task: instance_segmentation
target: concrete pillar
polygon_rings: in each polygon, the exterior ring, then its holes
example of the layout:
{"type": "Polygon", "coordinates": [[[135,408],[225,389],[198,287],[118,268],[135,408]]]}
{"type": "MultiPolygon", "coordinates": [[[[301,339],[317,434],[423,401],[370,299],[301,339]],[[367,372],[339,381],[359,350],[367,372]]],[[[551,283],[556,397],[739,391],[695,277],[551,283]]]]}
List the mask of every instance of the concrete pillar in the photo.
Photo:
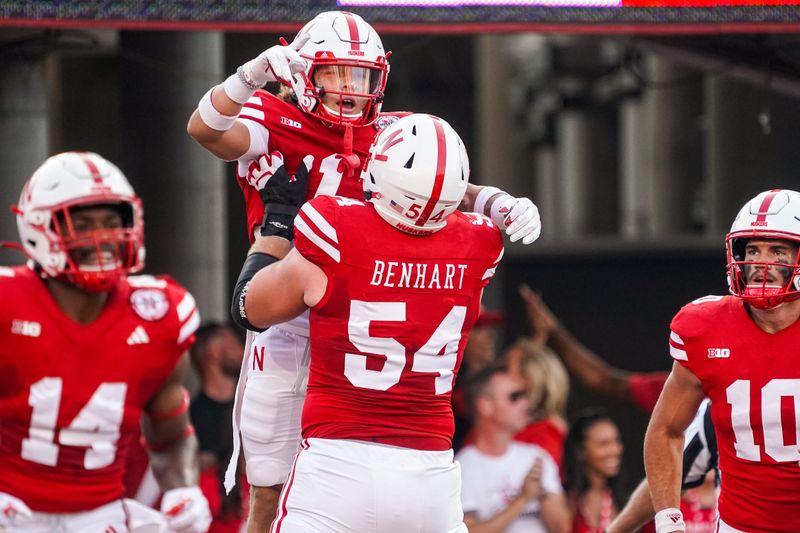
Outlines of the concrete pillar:
{"type": "Polygon", "coordinates": [[[526,163],[525,148],[525,135],[520,126],[520,122],[511,105],[510,81],[514,76],[513,64],[509,58],[509,54],[503,53],[513,36],[489,34],[476,36],[474,80],[476,87],[475,101],[477,154],[470,154],[472,171],[476,184],[490,184],[518,195],[530,195],[531,181],[526,163]]]}
{"type": "Polygon", "coordinates": [[[563,211],[556,209],[559,189],[559,180],[558,155],[554,146],[550,144],[545,144],[536,148],[533,153],[533,167],[536,180],[533,199],[539,208],[542,224],[542,235],[539,239],[550,240],[559,234],[559,229],[564,223],[563,211]]]}
{"type": "MultiPolygon", "coordinates": [[[[203,317],[207,319],[223,319],[228,316],[230,287],[227,282],[227,259],[225,179],[234,179],[226,174],[225,165],[196,144],[186,133],[186,123],[197,102],[207,89],[224,78],[224,46],[222,34],[217,32],[143,32],[122,32],[120,40],[120,54],[124,63],[121,73],[122,126],[127,143],[124,148],[125,169],[137,179],[138,191],[144,200],[148,254],[148,271],[169,273],[187,286],[196,298],[203,317]]],[[[240,257],[232,261],[237,268],[240,257]]]]}
{"type": "Polygon", "coordinates": [[[621,206],[621,228],[623,236],[631,238],[683,234],[691,233],[695,225],[692,215],[692,204],[702,179],[702,133],[699,126],[702,113],[702,78],[691,70],[677,66],[671,60],[654,55],[644,57],[645,75],[650,83],[644,89],[640,99],[624,101],[620,106],[621,206]]]}
{"type": "Polygon", "coordinates": [[[616,141],[616,128],[612,113],[600,106],[567,108],[559,115],[557,128],[558,150],[558,166],[560,170],[560,189],[557,207],[563,220],[560,237],[571,239],[592,235],[616,233],[618,222],[618,189],[616,141]]]}
{"type": "MultiPolygon", "coordinates": [[[[2,170],[0,181],[0,241],[19,242],[15,217],[8,211],[8,206],[17,203],[23,185],[30,175],[48,156],[48,131],[46,76],[46,60],[41,57],[16,57],[6,51],[0,69],[0,166],[2,170]]],[[[25,261],[22,254],[4,252],[0,258],[0,264],[19,264],[25,261]]]]}

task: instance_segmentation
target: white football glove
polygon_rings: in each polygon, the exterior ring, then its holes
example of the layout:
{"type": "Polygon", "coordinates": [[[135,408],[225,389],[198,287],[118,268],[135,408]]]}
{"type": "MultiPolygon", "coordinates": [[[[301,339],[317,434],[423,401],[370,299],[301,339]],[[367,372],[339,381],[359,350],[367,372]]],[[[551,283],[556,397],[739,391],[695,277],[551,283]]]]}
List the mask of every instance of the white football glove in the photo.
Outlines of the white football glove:
{"type": "Polygon", "coordinates": [[[255,86],[262,86],[268,82],[280,81],[287,84],[291,83],[293,74],[304,70],[307,66],[306,60],[299,55],[298,51],[310,38],[310,34],[304,33],[297,36],[293,42],[286,45],[276,45],[269,48],[253,59],[242,65],[242,72],[247,82],[255,86]]]}
{"type": "Polygon", "coordinates": [[[165,515],[170,531],[182,533],[205,533],[208,529],[212,520],[208,502],[198,487],[182,487],[169,490],[162,495],[161,512],[165,515]]]}
{"type": "Polygon", "coordinates": [[[260,191],[279,168],[284,165],[284,157],[279,151],[275,151],[270,154],[264,154],[258,159],[256,167],[252,167],[248,172],[246,179],[249,185],[260,191]]]}
{"type": "Polygon", "coordinates": [[[21,519],[32,519],[33,515],[31,509],[20,499],[12,495],[0,491],[0,528],[10,527],[17,524],[17,520],[21,519]]]}
{"type": "Polygon", "coordinates": [[[505,230],[511,242],[515,242],[522,239],[522,244],[532,244],[541,234],[541,220],[537,206],[529,198],[516,198],[509,195],[503,195],[493,202],[490,212],[492,221],[505,230]]]}

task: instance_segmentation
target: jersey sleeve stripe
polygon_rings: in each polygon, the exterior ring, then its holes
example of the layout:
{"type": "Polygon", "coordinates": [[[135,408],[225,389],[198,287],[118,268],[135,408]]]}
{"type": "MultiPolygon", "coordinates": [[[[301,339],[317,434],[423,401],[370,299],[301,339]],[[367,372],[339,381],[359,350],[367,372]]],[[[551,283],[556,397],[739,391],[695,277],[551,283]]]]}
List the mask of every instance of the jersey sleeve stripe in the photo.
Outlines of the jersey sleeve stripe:
{"type": "Polygon", "coordinates": [[[299,214],[295,219],[295,229],[301,233],[321,250],[329,256],[339,264],[341,258],[339,250],[327,242],[311,229],[311,228],[299,214]]]}
{"type": "Polygon", "coordinates": [[[499,264],[504,255],[504,251],[505,251],[504,247],[501,247],[499,255],[493,263],[495,266],[499,264]]]}
{"type": "Polygon", "coordinates": [[[244,106],[241,111],[239,115],[240,118],[247,117],[255,119],[260,121],[264,121],[265,117],[263,110],[253,108],[246,106],[244,106]]]}
{"type": "Polygon", "coordinates": [[[196,331],[200,324],[200,317],[199,313],[197,309],[195,309],[193,314],[189,318],[183,325],[180,330],[177,342],[180,345],[196,331]]]}
{"type": "Polygon", "coordinates": [[[688,356],[687,352],[683,348],[685,347],[682,338],[673,331],[670,332],[669,347],[669,352],[672,357],[677,360],[684,361],[688,361],[688,356]]]}
{"type": "Polygon", "coordinates": [[[196,307],[196,303],[195,300],[189,292],[186,292],[183,298],[178,305],[176,309],[179,321],[183,323],[190,314],[196,307]]]}
{"type": "Polygon", "coordinates": [[[670,345],[669,352],[672,357],[677,360],[684,361],[688,361],[688,356],[686,351],[679,349],[674,346],[670,345]]]}
{"type": "Polygon", "coordinates": [[[493,267],[486,270],[482,277],[482,280],[486,280],[491,278],[495,275],[496,267],[493,267]]]}
{"type": "Polygon", "coordinates": [[[305,214],[319,229],[326,236],[334,243],[338,243],[338,237],[336,231],[330,224],[314,207],[307,203],[301,208],[301,213],[305,214]]]}

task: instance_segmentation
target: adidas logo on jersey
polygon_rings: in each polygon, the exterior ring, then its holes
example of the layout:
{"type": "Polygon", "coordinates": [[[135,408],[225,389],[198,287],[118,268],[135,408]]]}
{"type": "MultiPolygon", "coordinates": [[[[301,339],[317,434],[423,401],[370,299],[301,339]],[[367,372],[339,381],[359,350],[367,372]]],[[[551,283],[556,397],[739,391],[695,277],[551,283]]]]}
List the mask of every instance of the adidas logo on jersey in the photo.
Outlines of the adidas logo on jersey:
{"type": "Polygon", "coordinates": [[[298,121],[293,120],[286,117],[281,117],[281,121],[280,121],[282,125],[286,125],[294,128],[301,129],[302,129],[302,124],[298,121]]]}
{"type": "Polygon", "coordinates": [[[11,324],[11,333],[13,334],[34,337],[39,337],[41,334],[41,324],[37,322],[21,320],[13,320],[11,324]]]}
{"type": "Polygon", "coordinates": [[[139,324],[133,331],[128,338],[126,342],[128,345],[145,344],[149,343],[150,339],[143,327],[139,324]]]}
{"type": "Polygon", "coordinates": [[[708,358],[730,358],[730,348],[707,348],[708,358]]]}

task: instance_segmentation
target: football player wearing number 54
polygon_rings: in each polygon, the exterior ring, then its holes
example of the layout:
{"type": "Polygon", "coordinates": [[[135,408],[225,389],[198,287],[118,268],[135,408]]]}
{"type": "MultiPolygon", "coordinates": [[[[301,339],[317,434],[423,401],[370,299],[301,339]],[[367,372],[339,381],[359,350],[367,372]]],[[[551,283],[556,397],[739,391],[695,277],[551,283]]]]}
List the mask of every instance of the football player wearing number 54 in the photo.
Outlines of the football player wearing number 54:
{"type": "Polygon", "coordinates": [[[705,296],[683,307],[672,320],[669,348],[675,362],[652,416],[644,444],[645,465],[659,533],[685,532],[684,520],[678,508],[683,434],[704,396],[710,397],[722,476],[718,531],[722,533],[800,532],[800,478],[798,440],[800,433],[800,323],[800,263],[800,193],[788,190],[768,190],[757,195],[740,210],[726,238],[728,282],[731,296],[705,296]]]}
{"type": "MultiPolygon", "coordinates": [[[[211,88],[201,99],[187,126],[188,133],[204,148],[223,160],[238,160],[237,181],[245,197],[248,236],[252,242],[263,219],[264,208],[258,191],[272,178],[270,169],[284,167],[294,174],[307,156],[313,156],[306,199],[324,195],[335,195],[356,200],[364,200],[360,176],[370,146],[378,133],[407,113],[381,111],[388,78],[390,55],[373,27],[357,14],[341,11],[322,12],[302,28],[291,43],[276,44],[243,65],[223,82],[211,88]],[[276,95],[262,89],[267,82],[280,84],[276,95]]],[[[308,315],[303,315],[260,334],[248,334],[247,351],[240,379],[234,431],[234,456],[226,476],[226,486],[231,488],[237,463],[239,428],[246,461],[246,473],[252,488],[248,532],[262,532],[274,518],[280,486],[285,482],[300,441],[300,415],[303,405],[308,368],[308,315]]],[[[497,188],[468,184],[459,209],[487,215],[504,231],[512,242],[533,243],[540,234],[540,214],[531,199],[514,197],[497,188]]],[[[416,220],[424,206],[410,203],[400,215],[409,221],[416,220]]],[[[429,215],[433,221],[443,217],[442,209],[429,215]]]]}
{"type": "Polygon", "coordinates": [[[310,370],[307,396],[302,415],[302,444],[282,493],[272,533],[320,531],[367,532],[466,533],[460,499],[460,474],[451,446],[454,429],[450,395],[469,331],[480,313],[480,298],[504,251],[499,228],[487,217],[455,211],[465,192],[469,173],[467,154],[459,137],[445,121],[429,115],[409,115],[388,126],[374,142],[362,177],[367,201],[325,196],[304,203],[308,161],[291,181],[285,168],[278,168],[263,192],[266,213],[261,233],[245,263],[235,291],[232,313],[241,326],[262,329],[310,309],[310,370]],[[414,203],[424,206],[413,220],[404,215],[414,203]]]}
{"type": "Polygon", "coordinates": [[[157,531],[205,532],[211,522],[208,504],[197,486],[196,441],[188,417],[188,396],[181,383],[199,319],[193,296],[167,276],[128,276],[142,269],[144,257],[144,226],[141,203],[122,172],[108,160],[89,152],[67,152],[51,157],[28,179],[15,210],[22,248],[31,259],[25,267],[0,267],[0,470],[0,532],[157,531]],[[139,435],[140,424],[154,474],[164,494],[160,513],[124,498],[123,476],[130,440],[139,435]]]}

